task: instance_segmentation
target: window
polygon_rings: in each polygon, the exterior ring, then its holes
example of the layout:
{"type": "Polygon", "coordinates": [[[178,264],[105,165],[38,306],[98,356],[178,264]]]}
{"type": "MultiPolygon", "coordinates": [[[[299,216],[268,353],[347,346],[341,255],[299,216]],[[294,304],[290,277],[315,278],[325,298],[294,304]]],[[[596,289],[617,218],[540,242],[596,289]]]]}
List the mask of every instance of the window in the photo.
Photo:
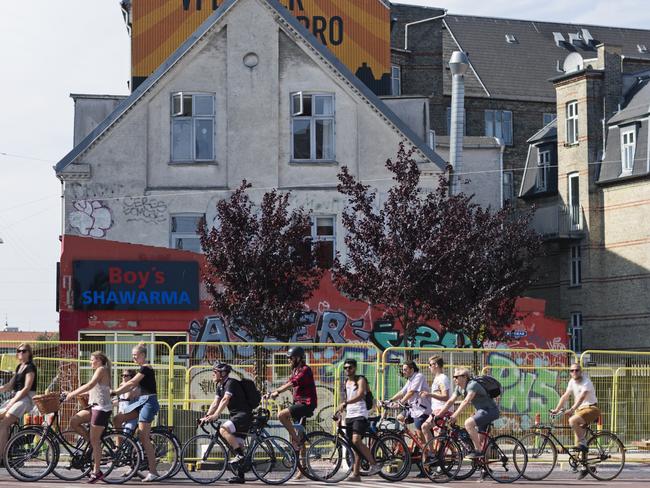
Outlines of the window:
{"type": "Polygon", "coordinates": [[[636,144],[635,135],[635,128],[628,128],[621,131],[621,147],[622,169],[622,173],[629,174],[632,172],[634,166],[635,148],[636,144]]]}
{"type": "MultiPolygon", "coordinates": [[[[451,136],[451,107],[447,107],[447,113],[446,111],[447,119],[447,134],[451,136]]],[[[466,119],[465,115],[466,115],[465,109],[463,109],[463,135],[466,135],[466,119]]]]}
{"type": "Polygon", "coordinates": [[[577,286],[581,285],[582,281],[581,268],[581,250],[580,245],[573,245],[570,249],[571,256],[570,265],[570,286],[577,286]]]}
{"type": "Polygon", "coordinates": [[[204,218],[204,214],[189,214],[187,215],[175,215],[171,216],[171,248],[191,251],[199,253],[202,251],[198,232],[199,221],[204,218]]]}
{"type": "Polygon", "coordinates": [[[306,94],[299,92],[291,95],[292,107],[292,160],[319,161],[331,161],[335,160],[334,141],[334,123],[335,119],[334,106],[334,96],[330,94],[306,94]]]}
{"type": "Polygon", "coordinates": [[[569,203],[569,210],[571,230],[581,230],[581,208],[580,201],[579,178],[579,173],[573,173],[568,175],[569,203]]]}
{"type": "Polygon", "coordinates": [[[317,252],[317,263],[319,267],[326,269],[330,269],[333,265],[336,252],[336,243],[335,222],[336,220],[334,216],[313,216],[312,221],[311,239],[313,243],[318,243],[317,252]]]}
{"type": "Polygon", "coordinates": [[[496,137],[502,140],[507,145],[513,145],[513,136],[512,113],[511,111],[490,110],[485,110],[485,135],[489,137],[496,137]]]}
{"type": "Polygon", "coordinates": [[[567,144],[577,144],[579,135],[578,128],[578,101],[573,101],[566,104],[566,138],[567,144]]]}
{"type": "Polygon", "coordinates": [[[556,114],[554,113],[543,113],[543,126],[545,126],[552,122],[552,121],[556,119],[556,114]]]}
{"type": "Polygon", "coordinates": [[[504,171],[502,175],[502,185],[503,199],[502,206],[504,207],[509,204],[511,204],[514,196],[514,190],[513,171],[504,171]]]}
{"type": "Polygon", "coordinates": [[[214,95],[208,94],[190,94],[180,92],[172,94],[172,125],[171,146],[172,162],[212,161],[215,159],[214,142],[214,129],[215,125],[214,108],[214,95]]]}
{"type": "Polygon", "coordinates": [[[550,170],[551,156],[551,151],[540,151],[538,157],[538,167],[536,181],[536,190],[539,192],[543,192],[548,190],[549,174],[550,170]]]}
{"type": "Polygon", "coordinates": [[[571,349],[575,352],[582,352],[583,348],[582,331],[582,312],[572,312],[571,315],[570,333],[571,339],[571,349]]]}
{"type": "Polygon", "coordinates": [[[391,92],[393,96],[401,96],[401,70],[400,66],[393,65],[391,68],[391,92]]]}

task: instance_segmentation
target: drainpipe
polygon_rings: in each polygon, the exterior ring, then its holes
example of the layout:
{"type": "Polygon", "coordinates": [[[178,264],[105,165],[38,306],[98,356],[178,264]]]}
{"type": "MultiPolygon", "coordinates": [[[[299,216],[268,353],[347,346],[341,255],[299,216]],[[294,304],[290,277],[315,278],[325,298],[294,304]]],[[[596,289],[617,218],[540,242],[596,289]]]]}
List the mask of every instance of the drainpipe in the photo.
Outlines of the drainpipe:
{"type": "Polygon", "coordinates": [[[414,22],[406,23],[405,26],[405,40],[404,49],[408,51],[408,31],[410,26],[419,24],[439,19],[446,17],[447,13],[447,9],[443,9],[444,13],[441,15],[416,21],[414,22]]]}
{"type": "Polygon", "coordinates": [[[469,62],[465,53],[461,51],[454,51],[450,59],[449,64],[452,76],[451,120],[450,123],[450,145],[449,162],[452,167],[452,171],[450,191],[451,194],[457,193],[458,187],[458,183],[456,175],[461,172],[462,164],[462,152],[464,132],[464,76],[469,66],[469,62]]]}
{"type": "MultiPolygon", "coordinates": [[[[505,145],[503,141],[497,138],[500,144],[500,171],[499,173],[501,177],[500,180],[500,192],[499,190],[500,198],[500,208],[504,208],[504,194],[503,190],[504,184],[504,168],[503,164],[504,158],[505,145]]],[[[513,179],[512,185],[514,190],[514,174],[513,179]]]]}

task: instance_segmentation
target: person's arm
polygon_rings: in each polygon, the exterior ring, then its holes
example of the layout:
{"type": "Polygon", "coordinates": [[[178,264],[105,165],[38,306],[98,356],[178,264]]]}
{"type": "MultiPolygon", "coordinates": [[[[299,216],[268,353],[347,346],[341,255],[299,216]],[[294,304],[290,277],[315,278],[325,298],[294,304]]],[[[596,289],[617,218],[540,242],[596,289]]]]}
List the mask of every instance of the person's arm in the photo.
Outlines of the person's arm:
{"type": "MultiPolygon", "coordinates": [[[[455,412],[451,415],[450,420],[454,423],[458,417],[460,413],[467,405],[471,403],[471,401],[476,395],[476,393],[472,391],[468,391],[464,399],[459,405],[455,412]]],[[[445,406],[450,403],[448,402],[445,406]]]]}
{"type": "Polygon", "coordinates": [[[35,372],[31,371],[26,374],[25,379],[25,384],[23,388],[15,394],[8,404],[7,403],[6,409],[7,409],[14,404],[19,400],[27,396],[29,393],[35,380],[35,372]]]}
{"type": "Polygon", "coordinates": [[[209,418],[213,415],[217,408],[219,404],[221,399],[219,396],[215,396],[205,416],[200,419],[202,421],[209,421],[209,418]]]}
{"type": "Polygon", "coordinates": [[[390,401],[403,400],[403,398],[406,392],[408,387],[408,382],[403,388],[392,397],[388,400],[390,401]]]}
{"type": "Polygon", "coordinates": [[[144,378],[144,376],[142,373],[138,372],[132,379],[118,387],[117,389],[111,391],[111,395],[119,395],[125,392],[130,391],[137,387],[144,378]]]}
{"type": "Polygon", "coordinates": [[[213,421],[218,419],[224,409],[227,408],[230,401],[231,395],[224,395],[224,396],[219,403],[217,408],[216,411],[212,414],[206,417],[208,421],[213,421]]]}
{"type": "Polygon", "coordinates": [[[15,377],[16,379],[15,373],[10,380],[5,384],[1,386],[0,387],[0,392],[6,392],[11,390],[12,389],[15,382],[15,377]]]}
{"type": "Polygon", "coordinates": [[[555,409],[551,410],[552,413],[555,414],[560,410],[563,405],[568,399],[571,394],[571,390],[568,386],[567,389],[563,395],[560,398],[555,409]]]}
{"type": "Polygon", "coordinates": [[[339,411],[343,411],[347,405],[357,403],[361,401],[365,401],[365,398],[368,387],[366,379],[361,376],[357,382],[357,387],[356,394],[342,403],[339,407],[339,411]]]}
{"type": "Polygon", "coordinates": [[[567,415],[573,414],[583,402],[588,394],[588,392],[586,388],[584,388],[581,393],[577,396],[573,405],[566,412],[567,415]]]}
{"type": "Polygon", "coordinates": [[[97,368],[94,373],[93,376],[89,382],[79,387],[71,392],[67,393],[66,398],[71,399],[75,397],[87,392],[95,386],[99,381],[103,373],[103,368],[97,368]]]}
{"type": "MultiPolygon", "coordinates": [[[[449,398],[449,393],[447,389],[446,385],[444,381],[437,384],[440,388],[440,393],[436,393],[423,391],[420,395],[423,398],[432,398],[439,401],[447,401],[449,398]]],[[[434,384],[435,387],[435,381],[434,384]]]]}
{"type": "Polygon", "coordinates": [[[449,409],[455,402],[457,398],[457,393],[454,393],[441,408],[438,414],[438,416],[440,416],[447,412],[449,409]]]}
{"type": "Polygon", "coordinates": [[[288,390],[293,387],[293,385],[292,380],[289,380],[289,381],[280,387],[270,393],[270,397],[273,398],[277,398],[279,395],[281,393],[288,390]]]}

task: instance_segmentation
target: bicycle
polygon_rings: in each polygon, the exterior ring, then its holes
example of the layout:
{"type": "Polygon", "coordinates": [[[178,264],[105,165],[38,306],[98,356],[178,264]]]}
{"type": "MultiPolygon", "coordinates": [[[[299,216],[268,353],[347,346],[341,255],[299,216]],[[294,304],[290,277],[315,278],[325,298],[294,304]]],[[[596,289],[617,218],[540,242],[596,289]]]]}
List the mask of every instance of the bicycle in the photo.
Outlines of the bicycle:
{"type": "MultiPolygon", "coordinates": [[[[266,409],[262,408],[254,412],[254,421],[250,433],[246,434],[245,451],[244,459],[238,462],[236,466],[232,466],[232,471],[252,471],[256,478],[267,484],[276,485],[284,483],[293,477],[297,469],[298,457],[292,446],[286,439],[276,436],[269,435],[265,429],[271,413],[266,409]]],[[[218,481],[225,473],[230,464],[230,458],[234,453],[219,431],[220,421],[208,423],[215,429],[212,433],[205,428],[205,424],[198,424],[204,433],[196,435],[187,441],[181,449],[181,467],[188,478],[198,483],[207,484],[218,481]]]]}
{"type": "Polygon", "coordinates": [[[560,447],[560,452],[569,454],[569,465],[575,473],[580,467],[596,479],[602,481],[610,481],[616,478],[623,470],[625,463],[625,449],[623,444],[614,433],[607,431],[594,432],[589,425],[586,426],[587,436],[587,449],[578,451],[577,455],[565,447],[553,431],[570,431],[570,435],[574,435],[570,426],[556,426],[553,421],[563,415],[566,410],[561,410],[556,414],[550,413],[551,422],[547,425],[537,423],[533,426],[534,431],[524,435],[521,439],[528,451],[531,462],[524,474],[525,478],[532,481],[542,480],[549,476],[556,466],[558,451],[556,444],[560,447]]]}
{"type": "MultiPolygon", "coordinates": [[[[59,421],[59,409],[66,397],[56,394],[49,394],[34,398],[41,413],[47,418],[43,426],[31,425],[20,429],[9,439],[4,455],[5,466],[10,475],[20,481],[37,481],[52,473],[59,478],[66,481],[76,481],[88,475],[92,468],[92,458],[90,445],[74,431],[61,431],[59,421]]],[[[101,438],[102,451],[101,470],[104,475],[103,480],[108,483],[119,484],[131,479],[139,466],[141,455],[139,448],[129,437],[120,432],[105,428],[101,438]]]]}
{"type": "MultiPolygon", "coordinates": [[[[471,459],[472,465],[468,472],[462,475],[462,479],[466,479],[480,469],[483,477],[488,476],[498,483],[512,483],[521,478],[526,469],[528,458],[524,445],[513,436],[504,434],[494,437],[489,434],[493,424],[489,424],[485,432],[478,432],[482,438],[480,454],[477,458],[471,459]]],[[[469,443],[474,451],[474,446],[466,430],[450,422],[448,418],[436,419],[436,425],[442,429],[441,435],[427,443],[427,449],[433,450],[435,446],[428,446],[437,442],[445,442],[449,439],[453,440],[462,439],[465,446],[462,450],[469,450],[469,443]]],[[[457,473],[454,479],[461,479],[457,473]]]]}
{"type": "MultiPolygon", "coordinates": [[[[369,475],[370,462],[362,454],[353,443],[349,442],[346,436],[346,428],[342,426],[342,420],[338,415],[332,418],[336,423],[336,435],[326,434],[314,439],[306,451],[305,458],[306,469],[311,473],[316,481],[335,483],[345,480],[352,472],[355,456],[360,456],[362,465],[362,475],[369,475]]],[[[411,465],[407,447],[403,439],[397,435],[389,432],[370,431],[363,436],[364,442],[369,447],[372,457],[381,468],[377,474],[388,480],[402,479],[408,474],[411,465]],[[398,472],[396,477],[392,473],[393,468],[398,472]]],[[[374,422],[378,421],[380,416],[368,419],[374,422]]]]}

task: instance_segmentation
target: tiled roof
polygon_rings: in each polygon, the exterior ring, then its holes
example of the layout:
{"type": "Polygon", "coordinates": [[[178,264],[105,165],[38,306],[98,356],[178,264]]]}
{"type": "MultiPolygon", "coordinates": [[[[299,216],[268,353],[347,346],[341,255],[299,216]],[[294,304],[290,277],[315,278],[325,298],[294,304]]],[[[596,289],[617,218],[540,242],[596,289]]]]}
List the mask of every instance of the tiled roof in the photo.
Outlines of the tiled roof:
{"type": "Polygon", "coordinates": [[[608,124],[617,124],[624,121],[634,119],[646,115],[650,113],[650,78],[646,78],[638,81],[637,86],[633,87],[629,99],[624,108],[617,113],[608,120],[608,124]]]}
{"type": "Polygon", "coordinates": [[[8,332],[0,331],[0,343],[7,341],[35,341],[40,336],[44,335],[46,332],[35,332],[31,331],[17,332],[8,332]]]}

